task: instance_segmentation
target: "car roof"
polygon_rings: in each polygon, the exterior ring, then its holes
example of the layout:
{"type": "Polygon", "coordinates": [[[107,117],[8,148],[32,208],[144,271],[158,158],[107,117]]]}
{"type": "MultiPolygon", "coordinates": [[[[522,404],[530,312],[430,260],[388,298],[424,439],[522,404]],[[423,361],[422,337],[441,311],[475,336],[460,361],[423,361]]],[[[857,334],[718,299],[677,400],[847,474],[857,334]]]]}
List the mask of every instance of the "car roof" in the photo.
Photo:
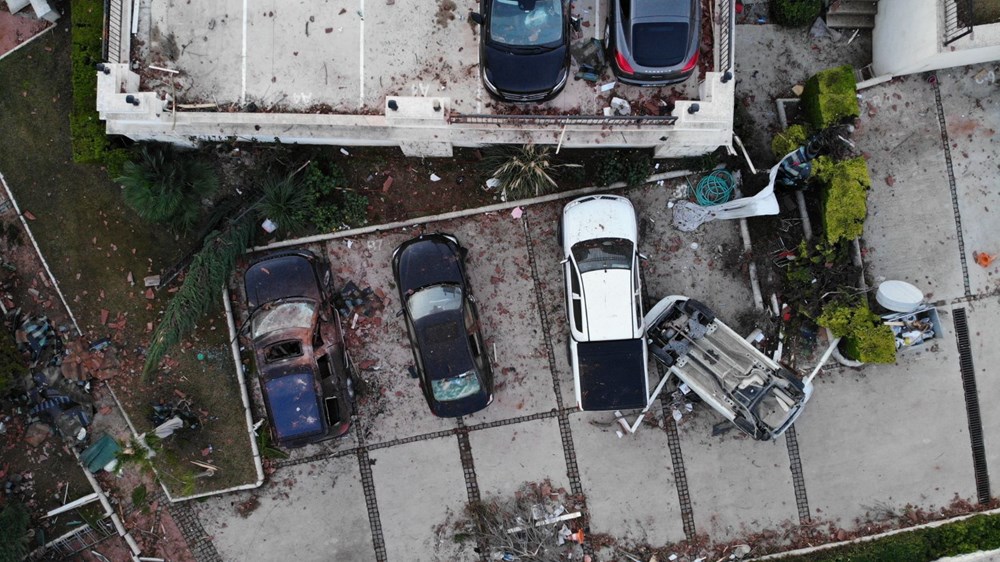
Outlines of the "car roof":
{"type": "Polygon", "coordinates": [[[475,368],[464,322],[464,311],[460,309],[441,312],[421,318],[414,323],[424,369],[428,377],[433,380],[457,376],[475,368]]]}
{"type": "Polygon", "coordinates": [[[250,266],[244,276],[248,306],[251,311],[263,304],[284,298],[303,297],[322,301],[319,284],[314,267],[315,256],[309,252],[285,252],[268,256],[250,266]]]}
{"type": "Polygon", "coordinates": [[[450,283],[465,286],[461,263],[462,258],[459,247],[445,235],[431,234],[417,237],[401,244],[397,250],[395,259],[399,288],[402,293],[432,285],[450,283]]]}

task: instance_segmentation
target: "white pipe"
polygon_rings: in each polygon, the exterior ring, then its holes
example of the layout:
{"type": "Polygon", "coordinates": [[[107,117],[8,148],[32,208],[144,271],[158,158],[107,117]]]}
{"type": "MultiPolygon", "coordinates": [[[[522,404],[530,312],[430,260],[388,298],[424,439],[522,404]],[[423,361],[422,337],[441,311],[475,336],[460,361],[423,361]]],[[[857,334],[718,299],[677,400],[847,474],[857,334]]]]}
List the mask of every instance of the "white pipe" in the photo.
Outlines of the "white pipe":
{"type": "MultiPolygon", "coordinates": [[[[843,366],[853,368],[860,368],[866,364],[863,362],[850,359],[845,357],[835,348],[832,356],[837,362],[843,366]]],[[[829,328],[825,328],[828,339],[832,339],[833,335],[829,328]]]]}
{"type": "Polygon", "coordinates": [[[79,498],[58,508],[47,512],[46,517],[52,517],[58,515],[94,501],[98,500],[98,495],[95,493],[79,498]]]}
{"type": "Polygon", "coordinates": [[[831,343],[811,373],[804,380],[804,384],[809,385],[831,356],[836,349],[841,339],[842,338],[838,337],[832,340],[831,343]]]}
{"type": "MultiPolygon", "coordinates": [[[[257,252],[305,244],[318,243],[341,238],[357,236],[435,222],[443,221],[538,204],[587,195],[593,193],[629,187],[625,182],[617,182],[606,186],[593,186],[516,201],[510,201],[482,207],[434,215],[379,225],[375,225],[294,239],[285,240],[266,245],[251,248],[249,252],[257,252]]],[[[663,180],[680,178],[692,174],[690,170],[680,170],[651,175],[644,183],[651,183],[663,180]]]]}
{"type": "Polygon", "coordinates": [[[83,466],[79,456],[75,449],[71,449],[79,465],[92,487],[103,507],[106,516],[110,516],[112,522],[118,533],[126,542],[132,552],[133,558],[141,552],[135,540],[125,528],[121,520],[112,507],[99,483],[90,471],[83,466]]]}
{"type": "Polygon", "coordinates": [[[254,487],[260,486],[264,480],[264,475],[262,465],[262,459],[258,447],[252,416],[249,396],[243,366],[240,355],[237,330],[231,304],[231,300],[228,287],[223,287],[223,296],[231,347],[232,355],[240,388],[241,400],[243,405],[248,434],[250,440],[255,468],[257,475],[257,481],[254,487]]]}
{"type": "Polygon", "coordinates": [[[9,51],[1,55],[0,56],[0,60],[6,57],[11,55],[18,50],[26,46],[35,40],[41,37],[46,33],[50,31],[57,26],[54,23],[49,25],[49,27],[32,37],[19,44],[9,51]]]}
{"type": "Polygon", "coordinates": [[[734,134],[733,136],[743,155],[752,173],[755,175],[759,172],[752,162],[741,140],[738,136],[734,134]]]}
{"type": "Polygon", "coordinates": [[[802,190],[796,190],[795,193],[796,200],[802,222],[804,234],[807,241],[811,240],[813,233],[805,202],[804,194],[802,190]]]}
{"type": "Polygon", "coordinates": [[[80,329],[75,317],[66,300],[53,274],[38,245],[36,240],[13,195],[2,173],[0,173],[0,180],[8,198],[11,202],[13,207],[30,239],[35,250],[49,278],[53,284],[54,288],[65,308],[76,330],[78,335],[82,336],[82,332],[80,329]]]}

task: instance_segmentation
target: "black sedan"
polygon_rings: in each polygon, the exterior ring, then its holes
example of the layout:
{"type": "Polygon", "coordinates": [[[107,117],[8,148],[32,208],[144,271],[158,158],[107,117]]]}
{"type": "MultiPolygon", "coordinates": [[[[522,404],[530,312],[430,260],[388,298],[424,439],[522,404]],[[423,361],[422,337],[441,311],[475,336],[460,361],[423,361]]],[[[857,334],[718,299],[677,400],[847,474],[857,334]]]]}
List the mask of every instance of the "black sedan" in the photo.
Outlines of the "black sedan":
{"type": "Polygon", "coordinates": [[[393,253],[393,271],[403,307],[403,314],[413,352],[421,388],[433,414],[440,417],[456,417],[471,414],[488,406],[493,401],[493,375],[480,332],[478,313],[466,279],[464,261],[466,251],[454,236],[446,234],[426,234],[404,242],[393,253]]]}
{"type": "Polygon", "coordinates": [[[701,17],[700,0],[611,0],[606,37],[611,67],[618,80],[625,83],[642,86],[662,86],[682,82],[689,78],[697,67],[699,52],[701,17]]]}
{"type": "Polygon", "coordinates": [[[279,446],[296,447],[344,435],[348,432],[354,408],[353,368],[347,354],[339,315],[331,304],[330,272],[321,260],[307,250],[272,253],[247,268],[244,279],[249,317],[244,329],[252,345],[261,391],[274,440],[279,446]]]}
{"type": "Polygon", "coordinates": [[[569,4],[561,0],[483,0],[483,13],[472,14],[472,20],[482,26],[480,37],[480,72],[483,84],[492,96],[508,102],[542,102],[553,98],[562,90],[568,80],[570,60],[569,42],[570,32],[569,4]]]}

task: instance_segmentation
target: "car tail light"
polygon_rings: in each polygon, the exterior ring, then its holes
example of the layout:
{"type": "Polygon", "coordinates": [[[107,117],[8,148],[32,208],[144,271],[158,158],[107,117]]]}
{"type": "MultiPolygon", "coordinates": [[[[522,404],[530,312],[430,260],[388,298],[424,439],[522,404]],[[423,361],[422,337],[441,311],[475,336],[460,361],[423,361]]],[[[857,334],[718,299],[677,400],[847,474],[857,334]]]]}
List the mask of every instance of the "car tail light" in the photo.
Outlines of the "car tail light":
{"type": "Polygon", "coordinates": [[[698,61],[699,57],[699,52],[695,51],[694,55],[691,58],[686,64],[681,72],[688,72],[692,70],[696,65],[698,61]]]}
{"type": "Polygon", "coordinates": [[[634,70],[629,64],[624,56],[621,51],[616,51],[616,61],[620,69],[624,72],[630,74],[634,74],[634,70]]]}

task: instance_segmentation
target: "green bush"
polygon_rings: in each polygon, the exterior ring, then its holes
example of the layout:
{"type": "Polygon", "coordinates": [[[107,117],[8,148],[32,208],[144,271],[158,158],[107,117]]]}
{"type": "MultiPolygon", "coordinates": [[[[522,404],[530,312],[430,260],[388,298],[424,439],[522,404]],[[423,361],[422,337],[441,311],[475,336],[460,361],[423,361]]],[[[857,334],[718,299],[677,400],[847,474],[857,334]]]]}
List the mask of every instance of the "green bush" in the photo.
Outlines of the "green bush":
{"type": "Polygon", "coordinates": [[[820,14],[822,7],[822,0],[772,0],[770,5],[771,16],[776,24],[791,27],[799,27],[811,24],[820,14]]]}
{"type": "Polygon", "coordinates": [[[828,243],[833,244],[842,240],[852,240],[863,234],[863,226],[867,210],[867,191],[872,186],[865,160],[861,157],[833,163],[829,158],[821,157],[815,160],[814,176],[821,186],[821,201],[823,225],[828,243]]]}
{"type": "Polygon", "coordinates": [[[10,501],[0,511],[0,562],[20,562],[27,557],[30,540],[28,532],[28,527],[30,522],[28,512],[22,504],[15,501],[10,501]]]}
{"type": "Polygon", "coordinates": [[[649,152],[645,150],[618,150],[603,151],[597,162],[596,181],[599,186],[607,186],[617,182],[625,182],[630,188],[644,184],[652,173],[653,167],[652,159],[649,152]]]}
{"type": "Polygon", "coordinates": [[[367,224],[368,214],[368,198],[345,187],[346,177],[340,168],[333,164],[329,164],[326,171],[314,161],[307,168],[302,182],[303,188],[309,195],[311,209],[304,218],[311,222],[320,232],[330,232],[342,229],[344,226],[355,227],[367,224]]]}
{"type": "Polygon", "coordinates": [[[834,336],[844,338],[847,356],[868,363],[894,363],[896,355],[895,337],[890,327],[883,324],[882,320],[866,306],[850,306],[835,302],[824,307],[822,313],[817,319],[817,324],[830,329],[834,336]]]}
{"type": "Polygon", "coordinates": [[[17,349],[15,340],[12,334],[6,330],[0,330],[3,334],[0,334],[0,397],[6,396],[12,389],[16,381],[24,375],[28,373],[28,367],[24,356],[17,349]]]}
{"type": "Polygon", "coordinates": [[[783,132],[778,134],[772,139],[771,148],[776,159],[782,158],[789,153],[804,145],[808,137],[808,133],[805,126],[796,124],[791,126],[783,132]]]}
{"type": "Polygon", "coordinates": [[[94,66],[102,61],[103,4],[89,0],[71,0],[72,36],[72,71],[73,103],[70,118],[70,126],[73,161],[81,163],[102,163],[108,140],[96,109],[96,96],[97,74],[94,66]]]}
{"type": "Polygon", "coordinates": [[[213,168],[194,154],[177,152],[169,145],[151,145],[141,148],[141,159],[137,162],[125,162],[121,176],[116,180],[124,186],[124,199],[142,218],[154,222],[168,224],[177,231],[187,231],[196,226],[202,216],[202,199],[213,195],[218,187],[218,179],[213,168]]]}
{"type": "Polygon", "coordinates": [[[860,113],[857,97],[856,82],[853,67],[845,65],[822,71],[811,77],[805,84],[800,100],[807,121],[814,130],[821,130],[850,118],[858,117],[860,113]]]}

